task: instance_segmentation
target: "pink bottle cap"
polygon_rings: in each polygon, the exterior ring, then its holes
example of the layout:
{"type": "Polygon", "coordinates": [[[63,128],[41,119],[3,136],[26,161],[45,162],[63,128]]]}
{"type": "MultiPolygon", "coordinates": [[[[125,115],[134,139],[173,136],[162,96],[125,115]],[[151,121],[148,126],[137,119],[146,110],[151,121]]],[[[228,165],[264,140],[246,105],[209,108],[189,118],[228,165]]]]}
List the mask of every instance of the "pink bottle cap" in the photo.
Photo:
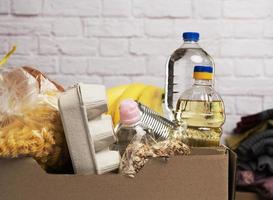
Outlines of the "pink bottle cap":
{"type": "Polygon", "coordinates": [[[128,125],[133,124],[139,121],[141,117],[140,111],[138,107],[138,105],[134,100],[130,99],[125,99],[127,100],[123,100],[120,104],[119,110],[120,112],[120,122],[128,125]]]}

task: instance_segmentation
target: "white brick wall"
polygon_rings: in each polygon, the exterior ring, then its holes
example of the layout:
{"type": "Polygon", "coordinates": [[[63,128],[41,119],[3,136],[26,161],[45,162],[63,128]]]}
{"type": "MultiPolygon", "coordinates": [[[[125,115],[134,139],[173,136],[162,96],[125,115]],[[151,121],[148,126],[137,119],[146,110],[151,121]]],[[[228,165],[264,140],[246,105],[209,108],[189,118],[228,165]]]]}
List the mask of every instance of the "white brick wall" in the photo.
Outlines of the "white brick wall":
{"type": "Polygon", "coordinates": [[[181,35],[182,31],[198,31],[202,34],[200,43],[215,59],[216,64],[217,88],[223,97],[226,105],[227,119],[225,126],[227,132],[231,130],[242,115],[253,113],[268,108],[273,108],[273,0],[129,0],[0,0],[0,54],[2,55],[15,43],[18,48],[14,56],[10,59],[8,66],[32,65],[47,73],[53,78],[66,85],[79,81],[84,81],[90,83],[103,83],[108,87],[135,81],[148,83],[163,86],[166,56],[182,44],[181,35]]]}

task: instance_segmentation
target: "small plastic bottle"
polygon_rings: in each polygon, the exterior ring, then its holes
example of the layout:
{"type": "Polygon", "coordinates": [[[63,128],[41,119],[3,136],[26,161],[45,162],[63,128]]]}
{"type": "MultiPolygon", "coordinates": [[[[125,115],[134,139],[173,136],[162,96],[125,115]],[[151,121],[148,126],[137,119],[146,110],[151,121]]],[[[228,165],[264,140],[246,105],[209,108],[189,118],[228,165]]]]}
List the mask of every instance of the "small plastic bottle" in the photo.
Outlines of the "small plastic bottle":
{"type": "Polygon", "coordinates": [[[115,133],[116,133],[118,149],[120,153],[121,157],[123,155],[126,149],[126,148],[130,143],[136,134],[138,134],[141,136],[145,135],[146,133],[143,126],[142,126],[140,121],[141,117],[141,113],[138,107],[138,104],[133,100],[129,99],[121,102],[119,110],[120,110],[120,122],[116,129],[115,133]]]}
{"type": "Polygon", "coordinates": [[[187,126],[186,133],[186,138],[190,146],[218,146],[219,144],[222,131],[222,126],[225,120],[224,104],[219,94],[214,90],[212,82],[213,74],[213,68],[210,66],[195,66],[193,75],[194,79],[194,83],[191,88],[188,89],[182,93],[177,103],[175,119],[179,122],[180,121],[185,122],[187,126]]]}

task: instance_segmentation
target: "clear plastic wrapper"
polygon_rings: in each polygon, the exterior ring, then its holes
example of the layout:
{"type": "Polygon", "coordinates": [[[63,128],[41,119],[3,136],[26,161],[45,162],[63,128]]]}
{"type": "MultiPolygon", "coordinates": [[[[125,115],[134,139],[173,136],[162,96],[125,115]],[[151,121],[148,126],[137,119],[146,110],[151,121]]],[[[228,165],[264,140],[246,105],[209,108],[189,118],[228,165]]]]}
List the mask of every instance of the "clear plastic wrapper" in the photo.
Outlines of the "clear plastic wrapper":
{"type": "Polygon", "coordinates": [[[130,143],[127,147],[125,152],[122,157],[120,165],[120,174],[133,178],[140,170],[150,158],[154,158],[159,157],[164,158],[168,158],[174,155],[186,155],[190,154],[190,150],[188,146],[182,142],[181,138],[183,127],[178,129],[174,130],[172,136],[165,140],[156,140],[151,130],[146,130],[140,131],[135,135],[130,143]]]}
{"type": "Polygon", "coordinates": [[[29,67],[23,67],[19,68],[11,69],[1,71],[0,78],[0,157],[7,157],[12,158],[22,156],[33,156],[43,168],[49,172],[61,172],[68,173],[72,172],[71,162],[67,148],[61,120],[59,115],[57,102],[59,94],[64,90],[61,86],[50,80],[39,71],[29,67]]]}

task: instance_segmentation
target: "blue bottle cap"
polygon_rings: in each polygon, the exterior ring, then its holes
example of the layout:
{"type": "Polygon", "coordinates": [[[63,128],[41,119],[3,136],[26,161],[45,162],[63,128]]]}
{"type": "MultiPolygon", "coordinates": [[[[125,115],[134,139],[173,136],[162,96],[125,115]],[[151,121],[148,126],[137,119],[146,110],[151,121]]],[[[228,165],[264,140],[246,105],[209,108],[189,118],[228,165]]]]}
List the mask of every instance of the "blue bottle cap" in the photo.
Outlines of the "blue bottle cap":
{"type": "Polygon", "coordinates": [[[183,36],[184,41],[192,41],[197,42],[199,39],[199,33],[195,32],[185,32],[184,31],[183,36]]]}

